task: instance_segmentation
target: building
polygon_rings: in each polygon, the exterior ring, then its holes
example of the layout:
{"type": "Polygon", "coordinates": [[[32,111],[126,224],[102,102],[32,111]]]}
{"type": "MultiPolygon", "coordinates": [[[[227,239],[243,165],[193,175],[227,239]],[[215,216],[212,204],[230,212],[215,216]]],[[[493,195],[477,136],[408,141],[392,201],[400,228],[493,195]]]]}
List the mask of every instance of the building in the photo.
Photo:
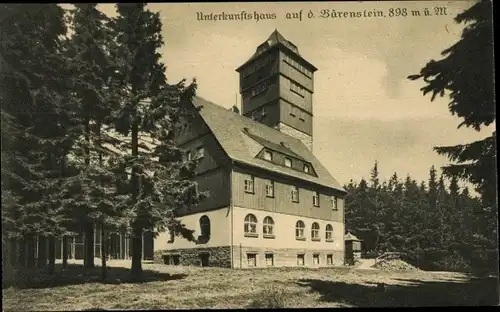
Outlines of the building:
{"type": "Polygon", "coordinates": [[[241,115],[237,109],[228,110],[199,97],[195,98],[194,105],[202,108],[195,121],[184,125],[177,135],[177,142],[186,152],[186,157],[200,159],[195,179],[201,191],[209,190],[210,197],[195,207],[187,207],[178,215],[187,228],[195,230],[198,242],[190,242],[180,237],[173,237],[166,231],[154,239],[155,258],[169,264],[216,266],[239,268],[269,266],[324,266],[344,264],[344,205],[345,191],[313,154],[313,107],[314,73],[317,69],[300,55],[297,47],[275,30],[265,42],[259,45],[252,57],[237,69],[240,77],[241,115]]]}

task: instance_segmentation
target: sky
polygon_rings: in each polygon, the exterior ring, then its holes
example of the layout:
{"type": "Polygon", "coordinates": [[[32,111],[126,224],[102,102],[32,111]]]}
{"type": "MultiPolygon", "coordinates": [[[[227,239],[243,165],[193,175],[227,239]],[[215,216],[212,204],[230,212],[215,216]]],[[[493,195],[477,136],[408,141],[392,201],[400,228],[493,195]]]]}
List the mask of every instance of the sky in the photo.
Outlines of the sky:
{"type": "MultiPolygon", "coordinates": [[[[438,169],[449,161],[432,150],[433,146],[452,145],[475,141],[491,135],[494,125],[479,132],[466,128],[456,129],[461,120],[448,111],[448,97],[438,98],[433,102],[419,90],[424,85],[423,81],[409,81],[406,76],[417,73],[431,59],[441,59],[440,53],[458,40],[464,27],[455,23],[453,17],[472,5],[472,1],[410,1],[352,2],[167,3],[149,3],[148,9],[161,14],[165,46],[160,50],[167,68],[167,78],[171,84],[185,78],[189,80],[196,78],[198,86],[197,95],[227,108],[240,103],[238,73],[234,70],[249,58],[276,28],[288,40],[295,44],[303,57],[318,68],[314,78],[313,111],[314,154],[341,184],[368,178],[370,170],[377,160],[381,179],[389,178],[395,171],[402,178],[409,174],[418,181],[427,180],[430,167],[434,164],[438,169]],[[391,9],[406,9],[409,15],[402,17],[368,18],[318,18],[322,10],[339,12],[383,10],[387,16],[391,9]],[[197,13],[240,13],[244,11],[254,17],[256,13],[275,17],[274,19],[248,20],[197,20],[197,13]],[[446,15],[422,16],[425,8],[434,13],[436,7],[446,8],[446,15]],[[286,18],[287,13],[298,13],[302,10],[302,20],[286,18]],[[410,16],[413,9],[421,12],[421,16],[410,16]],[[315,14],[313,20],[306,17],[308,12],[315,14]]],[[[116,12],[113,4],[102,4],[98,8],[112,17],[116,12]]]]}

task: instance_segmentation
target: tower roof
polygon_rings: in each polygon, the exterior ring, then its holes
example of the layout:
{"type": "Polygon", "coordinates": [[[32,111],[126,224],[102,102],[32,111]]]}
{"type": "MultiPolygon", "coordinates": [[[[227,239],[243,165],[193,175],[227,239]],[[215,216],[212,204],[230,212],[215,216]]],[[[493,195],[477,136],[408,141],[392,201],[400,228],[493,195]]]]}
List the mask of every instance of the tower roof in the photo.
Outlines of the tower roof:
{"type": "Polygon", "coordinates": [[[299,53],[297,46],[288,40],[284,38],[284,37],[276,28],[267,39],[267,40],[258,46],[255,52],[246,62],[235,70],[238,71],[247,64],[251,62],[258,57],[264,53],[275,47],[279,46],[284,48],[290,51],[297,56],[311,67],[315,71],[318,69],[305,60],[299,53]]]}

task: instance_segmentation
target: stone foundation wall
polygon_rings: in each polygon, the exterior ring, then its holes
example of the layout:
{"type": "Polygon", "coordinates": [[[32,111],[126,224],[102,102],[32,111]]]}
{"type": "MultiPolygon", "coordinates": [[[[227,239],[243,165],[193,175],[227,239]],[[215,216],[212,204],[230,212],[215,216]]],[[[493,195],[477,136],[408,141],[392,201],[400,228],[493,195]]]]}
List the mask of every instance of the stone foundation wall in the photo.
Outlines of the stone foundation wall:
{"type": "Polygon", "coordinates": [[[304,267],[325,267],[340,266],[344,265],[344,251],[327,250],[305,249],[281,248],[277,249],[271,248],[233,246],[234,268],[247,268],[251,267],[248,262],[249,261],[247,254],[256,254],[256,267],[265,267],[269,266],[280,267],[295,267],[299,266],[297,257],[299,254],[304,255],[304,267]],[[272,254],[272,262],[269,257],[266,261],[266,254],[272,254]],[[328,264],[328,256],[331,255],[332,264],[328,264]],[[314,256],[317,255],[318,265],[314,261],[314,256]]]}
{"type": "Polygon", "coordinates": [[[208,266],[215,267],[222,267],[231,268],[231,250],[229,246],[225,246],[221,247],[194,248],[186,249],[177,249],[161,251],[155,251],[154,261],[157,263],[173,265],[174,257],[178,257],[178,265],[193,266],[202,266],[202,255],[208,255],[208,266]],[[167,258],[169,263],[166,263],[167,258]]]}
{"type": "MultiPolygon", "coordinates": [[[[237,246],[233,246],[233,262],[234,268],[250,268],[254,266],[249,263],[248,254],[255,255],[255,267],[295,267],[300,266],[309,267],[325,267],[340,266],[344,265],[344,251],[326,250],[286,248],[270,248],[237,246]],[[298,255],[304,255],[304,265],[298,265],[298,255]],[[273,256],[266,259],[266,254],[273,256]],[[329,263],[329,256],[331,256],[331,263],[329,263]]],[[[155,252],[154,262],[161,264],[175,265],[174,261],[178,261],[177,265],[194,266],[202,266],[202,254],[208,255],[208,266],[213,267],[220,267],[231,268],[231,246],[225,246],[223,247],[195,248],[189,249],[180,249],[160,251],[155,252]],[[165,260],[169,260],[167,264],[165,260]]],[[[251,264],[254,261],[250,259],[251,264]]]]}

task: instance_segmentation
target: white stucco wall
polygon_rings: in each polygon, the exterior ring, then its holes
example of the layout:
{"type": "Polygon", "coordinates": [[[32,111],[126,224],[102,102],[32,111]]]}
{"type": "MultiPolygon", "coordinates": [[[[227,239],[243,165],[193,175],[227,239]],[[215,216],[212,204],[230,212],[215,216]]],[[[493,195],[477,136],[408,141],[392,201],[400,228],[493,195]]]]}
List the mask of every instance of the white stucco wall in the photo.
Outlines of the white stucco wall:
{"type": "Polygon", "coordinates": [[[340,251],[344,251],[344,226],[342,222],[335,222],[297,216],[250,209],[238,207],[234,207],[233,218],[233,235],[234,245],[241,245],[246,247],[267,248],[285,248],[312,249],[340,251]],[[245,237],[244,228],[244,222],[245,216],[250,213],[255,215],[258,221],[257,228],[258,237],[245,237]],[[263,221],[266,216],[270,216],[274,221],[274,227],[273,231],[275,238],[273,239],[263,238],[263,221]],[[305,225],[304,234],[306,241],[296,240],[295,233],[295,228],[297,220],[302,220],[305,225]],[[317,222],[320,227],[319,233],[320,241],[311,241],[311,227],[313,222],[317,222]],[[333,225],[333,235],[332,233],[333,242],[327,242],[325,239],[325,229],[327,224],[333,225]]]}
{"type": "Polygon", "coordinates": [[[181,222],[186,225],[186,228],[196,231],[194,234],[196,238],[201,233],[199,221],[202,216],[205,215],[210,219],[211,231],[210,239],[207,243],[201,244],[196,244],[195,242],[191,242],[179,236],[176,236],[173,243],[168,243],[170,236],[168,231],[160,233],[155,239],[154,244],[154,250],[156,251],[160,250],[179,249],[192,248],[213,247],[228,246],[231,244],[230,227],[231,214],[229,208],[225,207],[220,209],[184,216],[180,218],[181,222]]]}

